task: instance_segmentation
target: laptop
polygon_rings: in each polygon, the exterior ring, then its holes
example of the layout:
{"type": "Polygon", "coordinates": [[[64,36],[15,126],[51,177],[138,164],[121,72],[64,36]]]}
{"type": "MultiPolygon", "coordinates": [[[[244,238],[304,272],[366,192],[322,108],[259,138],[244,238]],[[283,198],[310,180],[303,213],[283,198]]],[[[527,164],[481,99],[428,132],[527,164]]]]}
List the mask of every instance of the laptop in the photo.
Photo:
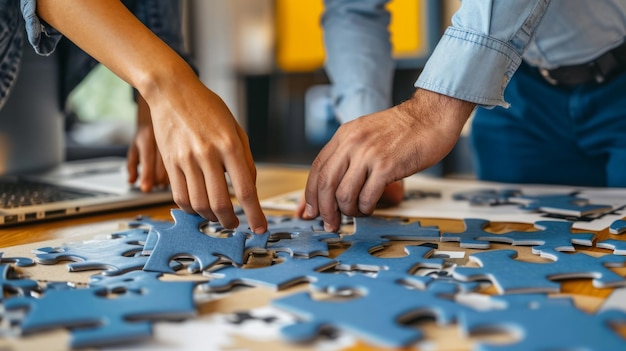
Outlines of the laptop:
{"type": "Polygon", "coordinates": [[[144,193],[127,183],[125,157],[108,157],[66,162],[64,120],[58,105],[56,67],[56,58],[37,56],[30,47],[26,47],[18,78],[5,105],[0,110],[0,227],[82,214],[123,209],[133,207],[172,202],[172,196],[169,189],[144,193]]]}

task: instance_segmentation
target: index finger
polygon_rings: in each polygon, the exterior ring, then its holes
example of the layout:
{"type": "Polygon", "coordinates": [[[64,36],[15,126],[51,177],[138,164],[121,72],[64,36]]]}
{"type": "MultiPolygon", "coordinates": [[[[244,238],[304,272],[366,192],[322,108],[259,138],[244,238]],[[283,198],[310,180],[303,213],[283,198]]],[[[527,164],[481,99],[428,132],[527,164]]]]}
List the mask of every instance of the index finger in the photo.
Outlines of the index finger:
{"type": "MultiPolygon", "coordinates": [[[[258,197],[257,191],[253,174],[251,174],[248,166],[243,162],[232,162],[227,160],[225,165],[231,181],[237,199],[244,211],[248,220],[250,227],[254,233],[261,234],[267,232],[267,221],[261,207],[258,197]]],[[[241,161],[243,158],[239,158],[241,161]]]]}

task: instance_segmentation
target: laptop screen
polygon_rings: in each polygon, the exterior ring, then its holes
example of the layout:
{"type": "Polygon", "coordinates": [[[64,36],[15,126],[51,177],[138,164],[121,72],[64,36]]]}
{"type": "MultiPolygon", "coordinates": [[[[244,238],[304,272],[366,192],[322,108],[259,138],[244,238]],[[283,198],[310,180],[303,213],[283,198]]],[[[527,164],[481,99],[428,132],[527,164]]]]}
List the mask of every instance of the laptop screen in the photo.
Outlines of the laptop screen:
{"type": "Polygon", "coordinates": [[[0,175],[15,174],[51,168],[60,164],[65,159],[64,124],[63,117],[58,105],[57,88],[57,72],[56,59],[53,55],[46,57],[37,55],[31,47],[26,43],[23,49],[22,62],[17,79],[6,103],[0,110],[0,175]]]}

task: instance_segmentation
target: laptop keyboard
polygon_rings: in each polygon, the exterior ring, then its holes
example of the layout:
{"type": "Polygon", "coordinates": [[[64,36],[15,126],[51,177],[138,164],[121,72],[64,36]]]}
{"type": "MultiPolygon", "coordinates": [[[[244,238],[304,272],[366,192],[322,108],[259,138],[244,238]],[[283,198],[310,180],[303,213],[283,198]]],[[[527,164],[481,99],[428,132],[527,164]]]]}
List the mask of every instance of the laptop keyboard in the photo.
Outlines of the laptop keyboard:
{"type": "Polygon", "coordinates": [[[97,195],[96,193],[67,188],[56,185],[49,184],[35,183],[21,180],[16,182],[6,181],[0,181],[0,208],[8,209],[26,206],[37,205],[54,202],[72,200],[88,197],[93,197],[97,195]]]}

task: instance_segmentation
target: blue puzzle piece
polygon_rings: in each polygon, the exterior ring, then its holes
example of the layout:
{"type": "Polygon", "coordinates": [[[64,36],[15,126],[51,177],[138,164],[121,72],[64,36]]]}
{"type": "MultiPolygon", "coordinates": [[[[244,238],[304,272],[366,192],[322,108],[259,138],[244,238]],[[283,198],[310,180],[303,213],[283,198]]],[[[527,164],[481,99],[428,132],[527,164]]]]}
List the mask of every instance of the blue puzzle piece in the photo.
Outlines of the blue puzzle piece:
{"type": "Polygon", "coordinates": [[[593,285],[598,288],[604,288],[622,286],[626,286],[626,279],[606,267],[621,267],[626,265],[626,257],[613,255],[605,255],[598,258],[581,253],[567,254],[555,252],[543,254],[554,261],[547,263],[524,262],[515,259],[517,252],[513,250],[497,250],[485,252],[477,253],[470,256],[470,260],[477,262],[481,268],[457,267],[453,274],[455,278],[462,280],[489,280],[494,284],[500,294],[510,293],[543,292],[547,293],[560,291],[560,284],[552,281],[556,280],[578,278],[592,278],[593,285]]]}
{"type": "Polygon", "coordinates": [[[622,240],[610,239],[608,239],[603,241],[596,244],[597,247],[607,249],[613,250],[613,254],[616,255],[626,255],[626,241],[622,240]]]}
{"type": "Polygon", "coordinates": [[[490,246],[490,242],[495,242],[506,243],[517,246],[533,246],[532,251],[536,254],[546,251],[575,251],[573,244],[588,246],[593,246],[594,233],[577,233],[575,234],[571,232],[572,223],[560,221],[541,221],[535,222],[534,227],[539,230],[526,232],[514,231],[506,233],[496,234],[487,232],[483,229],[489,224],[489,221],[478,219],[464,219],[465,227],[465,231],[460,233],[443,233],[441,237],[441,241],[459,241],[461,247],[465,248],[482,249],[488,249],[490,246]]]}
{"type": "MultiPolygon", "coordinates": [[[[156,289],[163,287],[168,287],[169,282],[164,282],[159,279],[164,273],[158,272],[149,272],[138,270],[140,271],[132,271],[116,276],[112,276],[94,275],[89,278],[89,287],[105,287],[109,292],[132,291],[139,293],[143,289],[147,288],[156,289]]],[[[194,285],[193,281],[184,283],[194,285]]]]}
{"type": "Polygon", "coordinates": [[[608,311],[596,314],[589,314],[576,308],[570,299],[557,299],[535,296],[518,295],[523,299],[510,299],[506,295],[507,308],[499,310],[481,311],[464,311],[459,318],[459,323],[465,334],[469,335],[472,331],[477,330],[484,334],[490,330],[497,332],[508,331],[517,336],[519,341],[513,344],[499,345],[490,345],[486,343],[479,343],[477,350],[485,351],[508,350],[514,351],[539,350],[626,350],[626,341],[620,337],[609,327],[608,322],[626,322],[626,313],[622,311],[608,311]]]}
{"type": "Polygon", "coordinates": [[[316,273],[336,266],[336,261],[328,258],[319,256],[307,259],[295,258],[286,253],[277,253],[283,262],[266,267],[254,268],[246,268],[226,267],[210,273],[210,276],[216,278],[200,286],[206,290],[220,291],[229,289],[238,284],[257,286],[261,285],[280,290],[301,282],[310,281],[315,278],[316,273]]]}
{"type": "Polygon", "coordinates": [[[325,256],[329,256],[328,246],[327,242],[339,242],[341,239],[338,233],[324,232],[317,232],[309,230],[300,230],[296,229],[290,231],[278,232],[270,235],[270,241],[277,240],[277,242],[269,243],[268,248],[275,251],[289,252],[292,256],[305,257],[310,257],[320,255],[325,256]]]}
{"type": "Polygon", "coordinates": [[[405,251],[407,255],[402,257],[385,258],[374,256],[373,253],[384,248],[385,242],[357,242],[353,243],[350,247],[335,258],[339,263],[335,269],[351,271],[354,270],[377,271],[385,271],[384,276],[394,280],[408,281],[420,287],[424,287],[432,278],[417,276],[413,274],[417,269],[425,267],[439,269],[443,267],[444,260],[440,258],[430,258],[435,249],[431,247],[421,246],[406,246],[405,251]]]}
{"type": "Polygon", "coordinates": [[[522,195],[509,198],[510,201],[521,204],[520,209],[532,212],[542,212],[581,217],[609,212],[613,210],[612,205],[596,204],[590,204],[588,199],[577,197],[575,192],[570,194],[557,194],[535,195],[522,195]]]}
{"type": "Polygon", "coordinates": [[[438,227],[432,226],[426,227],[422,227],[418,221],[406,224],[403,220],[393,219],[388,219],[370,216],[368,217],[357,217],[354,221],[354,233],[351,235],[344,235],[342,241],[346,242],[363,241],[378,241],[401,240],[412,240],[435,241],[439,241],[439,231],[438,227]]]}
{"type": "Polygon", "coordinates": [[[181,210],[171,210],[171,214],[174,219],[174,224],[167,228],[152,228],[158,234],[158,240],[143,269],[147,271],[170,273],[174,272],[169,265],[172,260],[179,257],[194,257],[200,264],[199,270],[204,270],[219,261],[222,256],[239,265],[243,264],[244,243],[246,239],[245,233],[236,233],[232,236],[225,238],[215,238],[201,232],[199,227],[207,221],[198,215],[185,213],[181,210]]]}
{"type": "Polygon", "coordinates": [[[467,200],[471,206],[493,206],[511,204],[509,200],[510,197],[521,195],[521,190],[517,189],[478,189],[456,193],[451,196],[455,200],[467,200]]]}
{"type": "Polygon", "coordinates": [[[59,328],[69,328],[71,332],[71,344],[73,348],[93,347],[119,343],[146,338],[151,335],[151,320],[177,320],[194,316],[196,312],[193,297],[194,282],[161,282],[157,280],[144,285],[140,291],[128,290],[111,298],[107,294],[107,287],[79,289],[47,289],[41,298],[32,298],[22,297],[10,299],[4,302],[5,308],[10,311],[25,309],[29,310],[20,326],[23,334],[29,334],[59,328]]]}
{"type": "MultiPolygon", "coordinates": [[[[63,260],[76,261],[67,265],[70,272],[71,271],[98,270],[102,269],[104,275],[115,275],[134,270],[138,270],[142,269],[148,260],[148,257],[140,255],[147,235],[145,230],[141,229],[129,229],[131,230],[112,234],[110,239],[85,241],[84,242],[68,243],[59,247],[45,247],[35,250],[36,261],[41,264],[55,264],[63,260]]],[[[172,262],[172,269],[178,269],[182,266],[176,262],[172,262]]]]}
{"type": "Polygon", "coordinates": [[[0,264],[0,302],[4,301],[5,294],[16,294],[21,296],[26,295],[30,292],[38,289],[38,284],[36,281],[28,279],[22,279],[14,278],[14,272],[12,267],[8,264],[0,264]]]}
{"type": "Polygon", "coordinates": [[[0,252],[0,263],[15,263],[16,266],[21,267],[25,267],[34,265],[35,263],[32,259],[23,257],[3,257],[3,252],[0,252]]]}
{"type": "Polygon", "coordinates": [[[609,227],[609,232],[612,234],[623,234],[626,230],[626,220],[620,219],[612,222],[609,227]]]}
{"type": "Polygon", "coordinates": [[[413,326],[409,327],[402,324],[421,316],[434,316],[440,325],[454,322],[459,314],[469,308],[450,299],[445,299],[444,295],[453,295],[458,287],[453,284],[434,282],[425,290],[410,289],[399,284],[395,284],[385,279],[372,278],[362,275],[347,276],[343,274],[320,274],[317,282],[313,283],[314,288],[333,294],[345,295],[348,291],[357,292],[358,297],[340,303],[322,300],[316,300],[307,292],[293,294],[273,301],[273,305],[302,317],[305,321],[284,327],[281,332],[286,341],[303,342],[315,339],[324,329],[335,328],[347,331],[372,344],[385,347],[400,347],[407,346],[421,338],[423,334],[413,326]]]}

